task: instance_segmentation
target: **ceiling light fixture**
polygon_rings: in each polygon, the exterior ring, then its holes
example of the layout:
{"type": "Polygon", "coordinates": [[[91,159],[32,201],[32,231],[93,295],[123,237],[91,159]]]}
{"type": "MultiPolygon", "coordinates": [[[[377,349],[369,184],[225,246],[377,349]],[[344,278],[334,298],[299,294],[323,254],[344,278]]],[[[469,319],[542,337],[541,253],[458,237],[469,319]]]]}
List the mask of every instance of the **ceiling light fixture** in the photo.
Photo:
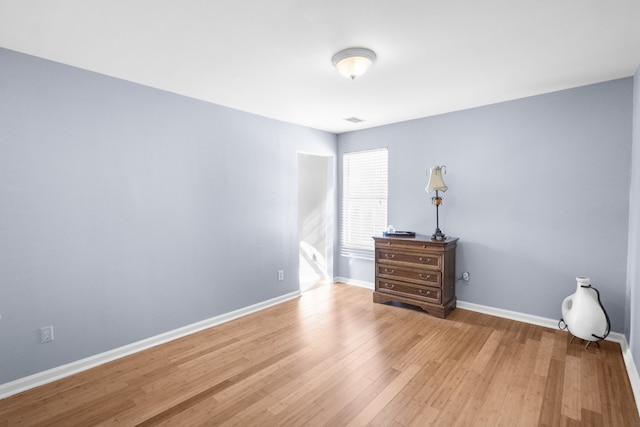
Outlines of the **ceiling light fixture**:
{"type": "Polygon", "coordinates": [[[340,74],[347,78],[354,79],[364,74],[372,65],[376,58],[376,54],[372,50],[365,48],[347,48],[335,54],[332,58],[332,62],[334,66],[340,74]]]}

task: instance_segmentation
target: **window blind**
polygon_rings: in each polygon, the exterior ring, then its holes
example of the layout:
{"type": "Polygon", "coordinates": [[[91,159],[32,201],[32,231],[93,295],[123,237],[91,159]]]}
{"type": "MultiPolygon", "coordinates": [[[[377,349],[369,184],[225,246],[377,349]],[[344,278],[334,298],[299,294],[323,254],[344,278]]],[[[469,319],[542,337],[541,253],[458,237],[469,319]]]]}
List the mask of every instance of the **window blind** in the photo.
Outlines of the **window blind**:
{"type": "Polygon", "coordinates": [[[342,210],[341,215],[341,255],[364,258],[373,260],[374,243],[372,236],[386,230],[387,224],[388,168],[388,148],[346,153],[343,156],[342,210]]]}

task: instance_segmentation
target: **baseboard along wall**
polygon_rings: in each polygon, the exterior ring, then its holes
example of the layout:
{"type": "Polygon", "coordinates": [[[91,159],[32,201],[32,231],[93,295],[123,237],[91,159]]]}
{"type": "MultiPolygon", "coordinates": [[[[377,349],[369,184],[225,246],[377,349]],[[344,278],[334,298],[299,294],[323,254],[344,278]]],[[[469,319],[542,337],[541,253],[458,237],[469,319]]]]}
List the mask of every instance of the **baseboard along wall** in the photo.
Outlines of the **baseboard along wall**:
{"type": "MultiPolygon", "coordinates": [[[[205,320],[99,354],[44,371],[0,385],[0,399],[31,389],[92,368],[129,355],[230,321],[301,296],[300,290],[285,295],[205,320]]],[[[471,303],[458,300],[457,307],[468,310],[554,329],[559,328],[557,320],[471,303]]],[[[640,414],[640,378],[627,341],[623,334],[612,332],[606,339],[619,343],[638,410],[640,414]]],[[[334,282],[374,290],[373,283],[349,279],[342,277],[335,277],[334,282]]]]}
{"type": "Polygon", "coordinates": [[[301,296],[300,292],[296,291],[291,293],[195,323],[142,340],[105,352],[63,365],[0,385],[0,399],[40,386],[112,361],[177,339],[233,320],[301,296]]]}
{"type": "MultiPolygon", "coordinates": [[[[458,300],[457,307],[464,309],[494,316],[536,325],[553,329],[558,329],[558,319],[551,319],[538,316],[471,303],[458,300]]],[[[640,377],[625,335],[617,332],[611,332],[606,339],[606,340],[618,343],[620,345],[623,358],[634,395],[639,414],[640,414],[640,377]]],[[[367,282],[340,277],[336,277],[333,281],[345,284],[374,290],[374,283],[367,282]]]]}

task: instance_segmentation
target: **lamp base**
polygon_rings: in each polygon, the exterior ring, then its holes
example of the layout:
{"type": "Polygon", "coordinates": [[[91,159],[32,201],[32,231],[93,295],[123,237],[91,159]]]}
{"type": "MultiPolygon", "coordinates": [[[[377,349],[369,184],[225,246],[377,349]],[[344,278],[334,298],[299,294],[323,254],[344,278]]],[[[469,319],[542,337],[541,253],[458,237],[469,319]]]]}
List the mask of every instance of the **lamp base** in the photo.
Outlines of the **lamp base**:
{"type": "Polygon", "coordinates": [[[445,234],[438,228],[437,227],[434,233],[431,237],[432,237],[432,240],[445,240],[446,238],[445,234]]]}

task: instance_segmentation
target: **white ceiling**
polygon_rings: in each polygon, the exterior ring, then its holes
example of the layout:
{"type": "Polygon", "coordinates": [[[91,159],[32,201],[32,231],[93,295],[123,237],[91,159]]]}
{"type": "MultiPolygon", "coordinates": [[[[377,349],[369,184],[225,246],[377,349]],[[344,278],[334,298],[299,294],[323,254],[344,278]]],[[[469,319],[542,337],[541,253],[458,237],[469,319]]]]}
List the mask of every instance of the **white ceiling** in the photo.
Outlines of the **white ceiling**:
{"type": "Polygon", "coordinates": [[[640,0],[221,0],[0,0],[0,47],[21,52],[260,115],[337,133],[423,117],[632,75],[640,62],[640,0]],[[374,50],[379,58],[368,73],[354,82],[341,77],[331,65],[332,54],[347,47],[366,47],[374,50]],[[367,121],[357,124],[343,120],[354,116],[367,121]]]}

